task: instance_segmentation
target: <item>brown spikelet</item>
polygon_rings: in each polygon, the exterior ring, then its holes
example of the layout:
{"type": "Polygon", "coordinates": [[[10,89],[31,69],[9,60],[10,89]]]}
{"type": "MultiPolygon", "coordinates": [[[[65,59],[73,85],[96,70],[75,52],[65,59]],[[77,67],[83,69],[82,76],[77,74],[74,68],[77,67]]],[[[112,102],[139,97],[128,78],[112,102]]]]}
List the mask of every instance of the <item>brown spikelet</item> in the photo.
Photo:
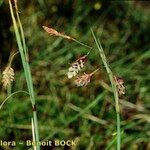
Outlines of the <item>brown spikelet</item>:
{"type": "Polygon", "coordinates": [[[126,94],[125,93],[125,88],[123,84],[124,84],[124,80],[120,77],[118,77],[114,76],[114,80],[117,87],[118,93],[120,95],[126,94]]]}
{"type": "Polygon", "coordinates": [[[68,73],[67,74],[69,79],[75,76],[76,76],[76,75],[84,66],[86,62],[88,54],[90,53],[88,52],[87,54],[83,56],[78,59],[73,63],[71,65],[68,70],[68,73]]]}
{"type": "Polygon", "coordinates": [[[89,74],[83,73],[85,74],[78,77],[75,79],[75,83],[78,87],[81,86],[87,86],[88,82],[89,84],[91,80],[91,77],[100,69],[98,69],[89,74]]]}
{"type": "Polygon", "coordinates": [[[57,36],[65,38],[69,40],[75,40],[75,39],[71,37],[66,35],[63,33],[61,33],[52,28],[46,27],[47,26],[42,26],[44,30],[52,36],[57,36]]]}
{"type": "Polygon", "coordinates": [[[6,88],[9,84],[10,86],[11,81],[12,83],[14,79],[14,74],[15,76],[14,72],[13,68],[12,68],[9,66],[7,66],[3,72],[2,75],[2,83],[4,88],[6,88]]]}

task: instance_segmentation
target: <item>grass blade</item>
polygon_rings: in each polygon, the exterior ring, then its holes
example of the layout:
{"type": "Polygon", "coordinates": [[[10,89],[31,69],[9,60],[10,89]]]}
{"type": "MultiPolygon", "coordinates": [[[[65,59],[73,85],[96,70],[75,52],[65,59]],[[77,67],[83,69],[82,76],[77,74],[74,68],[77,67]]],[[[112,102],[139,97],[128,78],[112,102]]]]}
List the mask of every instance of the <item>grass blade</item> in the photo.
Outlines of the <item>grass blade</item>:
{"type": "Polygon", "coordinates": [[[119,111],[120,113],[119,106],[119,100],[117,88],[115,83],[113,79],[113,74],[110,68],[109,69],[109,64],[108,64],[105,54],[101,45],[100,41],[98,41],[94,33],[93,34],[93,30],[91,30],[93,36],[97,47],[99,51],[100,55],[100,56],[105,67],[110,81],[111,83],[112,88],[113,92],[116,105],[115,107],[116,107],[117,123],[117,150],[120,150],[121,141],[120,134],[120,116],[119,111]]]}
{"type": "MultiPolygon", "coordinates": [[[[33,114],[33,118],[35,133],[36,143],[40,142],[39,141],[38,125],[36,109],[35,99],[33,87],[31,72],[29,64],[27,60],[27,52],[26,48],[24,35],[21,23],[19,16],[18,14],[17,17],[18,22],[19,20],[19,25],[21,33],[20,35],[16,20],[14,16],[14,14],[11,1],[9,0],[9,3],[11,15],[14,27],[16,38],[19,49],[24,70],[24,72],[26,80],[29,93],[30,97],[30,99],[32,106],[33,114]]],[[[40,147],[37,143],[37,150],[40,150],[40,147]]],[[[16,8],[16,12],[17,10],[17,6],[15,2],[16,8]]],[[[16,13],[18,13],[17,11],[16,13]]]]}

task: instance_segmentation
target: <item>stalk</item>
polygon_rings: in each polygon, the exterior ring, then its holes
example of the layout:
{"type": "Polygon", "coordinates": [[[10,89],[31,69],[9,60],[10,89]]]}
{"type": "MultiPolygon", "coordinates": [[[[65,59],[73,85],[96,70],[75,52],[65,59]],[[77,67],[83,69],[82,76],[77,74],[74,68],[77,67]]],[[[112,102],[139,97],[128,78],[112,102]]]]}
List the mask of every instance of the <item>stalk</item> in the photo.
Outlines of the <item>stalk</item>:
{"type": "MultiPolygon", "coordinates": [[[[15,53],[10,55],[8,66],[11,67],[12,62],[14,58],[19,52],[17,52],[15,53]]],[[[11,93],[12,92],[11,87],[11,82],[9,86],[8,84],[7,91],[7,92],[8,97],[11,93]]]]}
{"type": "Polygon", "coordinates": [[[15,0],[14,3],[15,1],[15,6],[16,14],[18,22],[20,29],[21,37],[23,48],[25,55],[25,56],[28,61],[28,54],[27,56],[28,51],[26,47],[25,40],[25,38],[22,25],[21,22],[18,11],[20,10],[18,10],[17,1],[15,0]]]}
{"type": "MultiPolygon", "coordinates": [[[[20,19],[18,13],[17,15],[17,19],[19,22],[19,27],[21,31],[21,35],[19,32],[19,30],[17,26],[17,22],[14,16],[14,14],[11,1],[9,0],[10,11],[12,19],[15,32],[15,34],[19,50],[21,57],[23,67],[26,80],[31,102],[33,111],[33,121],[35,132],[35,139],[36,141],[34,142],[39,143],[39,140],[38,125],[37,117],[36,106],[34,93],[33,86],[31,72],[29,64],[27,60],[27,52],[25,42],[23,31],[20,19]]],[[[40,150],[40,146],[37,144],[37,150],[40,150]]],[[[17,11],[17,8],[16,9],[17,11]]]]}
{"type": "Polygon", "coordinates": [[[109,65],[106,58],[105,54],[101,45],[100,41],[98,41],[94,33],[93,34],[93,30],[91,30],[93,36],[97,47],[99,51],[100,55],[100,56],[105,67],[110,81],[111,83],[112,88],[115,101],[116,114],[117,118],[117,150],[120,150],[121,141],[120,132],[120,115],[119,104],[119,100],[117,88],[113,78],[113,74],[110,68],[109,69],[109,65]]]}
{"type": "Polygon", "coordinates": [[[10,98],[19,93],[24,93],[29,95],[29,93],[25,91],[23,91],[19,90],[21,91],[17,91],[15,92],[10,94],[0,105],[0,110],[1,110],[3,106],[10,98]]]}
{"type": "Polygon", "coordinates": [[[79,44],[90,49],[91,49],[93,48],[89,46],[75,39],[72,40],[79,44]]]}

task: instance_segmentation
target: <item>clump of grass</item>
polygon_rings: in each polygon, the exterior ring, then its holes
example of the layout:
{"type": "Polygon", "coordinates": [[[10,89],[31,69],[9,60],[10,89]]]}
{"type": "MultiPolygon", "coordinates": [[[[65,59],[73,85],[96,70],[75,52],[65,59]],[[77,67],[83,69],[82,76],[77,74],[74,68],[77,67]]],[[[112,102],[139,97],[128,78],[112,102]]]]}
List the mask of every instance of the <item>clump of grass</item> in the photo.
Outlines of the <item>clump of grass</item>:
{"type": "MultiPolygon", "coordinates": [[[[36,105],[34,92],[33,87],[31,72],[30,67],[28,61],[28,54],[27,47],[26,47],[24,34],[21,22],[19,16],[18,11],[17,2],[16,0],[14,1],[15,5],[15,7],[17,18],[15,18],[14,11],[12,6],[12,2],[9,0],[10,11],[13,23],[15,33],[16,37],[17,45],[18,43],[19,52],[21,56],[22,63],[24,70],[24,72],[26,80],[31,102],[33,111],[33,123],[35,131],[34,134],[35,132],[35,142],[38,143],[39,141],[38,122],[37,119],[36,105]],[[19,27],[18,29],[17,23],[19,23],[19,27]]],[[[41,149],[40,148],[40,147],[37,143],[37,150],[41,149]]]]}
{"type": "Polygon", "coordinates": [[[120,150],[121,144],[120,128],[120,114],[119,101],[119,97],[116,83],[114,79],[114,76],[110,68],[107,60],[103,49],[101,44],[99,40],[98,40],[93,32],[93,30],[91,30],[93,36],[97,47],[99,51],[102,61],[106,69],[109,79],[110,80],[113,92],[116,105],[115,105],[117,117],[117,150],[120,150]]]}

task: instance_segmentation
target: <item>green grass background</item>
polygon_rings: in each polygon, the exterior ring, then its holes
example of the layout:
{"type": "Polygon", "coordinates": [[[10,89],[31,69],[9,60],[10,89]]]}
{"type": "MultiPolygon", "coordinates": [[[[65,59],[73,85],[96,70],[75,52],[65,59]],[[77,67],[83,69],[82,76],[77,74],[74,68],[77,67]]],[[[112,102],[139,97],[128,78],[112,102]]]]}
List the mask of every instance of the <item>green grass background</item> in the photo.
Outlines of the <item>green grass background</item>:
{"type": "MultiPolygon", "coordinates": [[[[150,3],[147,1],[67,1],[40,0],[36,1],[23,1],[18,4],[21,19],[26,39],[26,43],[28,47],[30,63],[36,97],[40,139],[42,140],[69,139],[78,140],[77,147],[51,147],[51,149],[72,149],[102,150],[107,148],[112,150],[116,150],[116,122],[115,103],[113,99],[113,95],[110,91],[110,84],[102,62],[100,63],[101,59],[95,45],[90,29],[91,27],[99,38],[101,42],[113,73],[124,78],[126,90],[126,94],[120,98],[121,116],[121,137],[123,150],[146,150],[150,149],[150,103],[150,86],[149,88],[150,77],[149,73],[150,69],[149,61],[150,57],[150,3]],[[86,87],[77,88],[74,84],[72,80],[67,79],[66,73],[70,63],[74,61],[82,55],[86,54],[90,50],[74,42],[70,42],[61,38],[53,37],[49,36],[42,28],[43,25],[50,26],[75,38],[82,42],[94,47],[89,56],[85,72],[90,72],[100,67],[100,71],[94,75],[90,84],[86,87]]],[[[0,140],[7,140],[24,141],[28,139],[32,139],[31,128],[32,107],[28,96],[24,94],[19,94],[8,100],[0,111],[0,140]]],[[[12,21],[10,15],[8,1],[0,2],[0,38],[1,44],[0,51],[1,73],[7,64],[10,51],[17,48],[12,21]]],[[[13,62],[13,67],[15,71],[15,81],[12,86],[12,92],[20,90],[27,90],[27,87],[19,54],[13,62]]],[[[2,102],[8,95],[1,85],[0,102],[2,102]]],[[[15,150],[30,149],[24,146],[19,146],[12,148],[15,150]]],[[[0,149],[6,149],[6,147],[0,147],[0,149]]],[[[41,149],[49,149],[47,146],[41,149]]]]}

